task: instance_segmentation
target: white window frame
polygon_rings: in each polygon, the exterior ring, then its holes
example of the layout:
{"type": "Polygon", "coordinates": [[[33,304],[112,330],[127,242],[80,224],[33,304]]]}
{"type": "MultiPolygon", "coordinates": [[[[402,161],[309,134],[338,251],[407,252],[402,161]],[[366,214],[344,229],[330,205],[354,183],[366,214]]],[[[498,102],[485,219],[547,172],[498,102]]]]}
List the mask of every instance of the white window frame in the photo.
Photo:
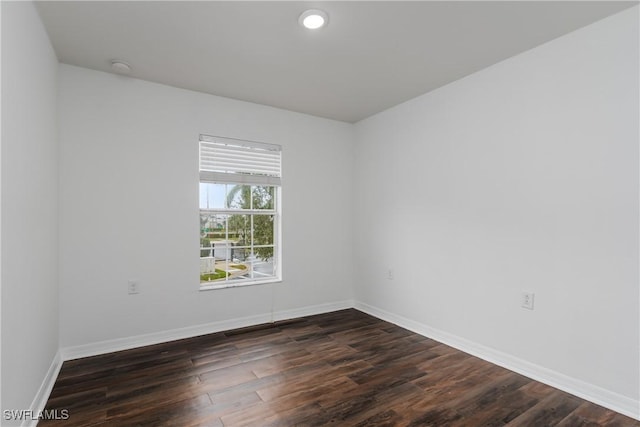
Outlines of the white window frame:
{"type": "MultiPolygon", "coordinates": [[[[230,138],[205,135],[200,135],[199,144],[200,175],[199,184],[204,183],[274,187],[275,203],[274,209],[235,209],[229,208],[217,209],[207,209],[199,208],[199,216],[203,213],[225,215],[238,215],[242,214],[251,215],[252,221],[254,215],[273,215],[274,219],[273,253],[274,275],[266,278],[228,279],[208,283],[199,281],[201,290],[221,289],[270,283],[282,282],[281,205],[282,192],[281,173],[281,149],[279,145],[230,138]],[[220,148],[222,158],[226,155],[225,151],[231,151],[237,148],[248,149],[251,153],[254,149],[258,154],[263,153],[270,158],[264,161],[250,158],[248,162],[238,166],[234,159],[238,157],[231,152],[230,160],[220,162],[210,161],[212,157],[207,157],[211,151],[202,152],[214,146],[220,148]],[[251,164],[257,165],[254,169],[251,164]]],[[[253,255],[254,246],[253,237],[248,247],[253,255]]],[[[225,226],[226,234],[228,230],[228,222],[225,226]]],[[[200,251],[207,250],[199,245],[200,251]]],[[[266,248],[272,245],[261,245],[266,248]]]]}

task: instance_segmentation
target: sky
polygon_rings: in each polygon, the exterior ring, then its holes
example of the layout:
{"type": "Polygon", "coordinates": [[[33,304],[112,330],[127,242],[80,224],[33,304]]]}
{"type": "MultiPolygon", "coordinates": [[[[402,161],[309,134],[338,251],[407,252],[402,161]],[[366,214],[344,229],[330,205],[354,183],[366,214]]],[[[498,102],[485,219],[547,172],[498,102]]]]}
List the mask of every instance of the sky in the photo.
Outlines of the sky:
{"type": "Polygon", "coordinates": [[[200,183],[200,209],[215,208],[224,208],[226,196],[226,185],[224,184],[200,183]]]}

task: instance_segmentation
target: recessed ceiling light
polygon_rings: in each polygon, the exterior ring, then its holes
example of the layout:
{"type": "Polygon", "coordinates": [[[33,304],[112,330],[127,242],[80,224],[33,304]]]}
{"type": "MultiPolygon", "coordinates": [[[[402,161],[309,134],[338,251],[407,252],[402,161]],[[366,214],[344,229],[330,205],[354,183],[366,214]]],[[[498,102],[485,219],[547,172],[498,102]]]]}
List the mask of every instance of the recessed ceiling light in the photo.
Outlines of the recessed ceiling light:
{"type": "Polygon", "coordinates": [[[112,70],[117,73],[122,74],[129,74],[132,70],[131,66],[127,63],[123,61],[117,60],[112,60],[111,63],[112,70]]]}
{"type": "Polygon", "coordinates": [[[327,25],[328,21],[328,17],[327,13],[321,10],[315,9],[310,9],[302,13],[299,18],[299,24],[303,26],[308,29],[318,29],[323,27],[327,25]]]}

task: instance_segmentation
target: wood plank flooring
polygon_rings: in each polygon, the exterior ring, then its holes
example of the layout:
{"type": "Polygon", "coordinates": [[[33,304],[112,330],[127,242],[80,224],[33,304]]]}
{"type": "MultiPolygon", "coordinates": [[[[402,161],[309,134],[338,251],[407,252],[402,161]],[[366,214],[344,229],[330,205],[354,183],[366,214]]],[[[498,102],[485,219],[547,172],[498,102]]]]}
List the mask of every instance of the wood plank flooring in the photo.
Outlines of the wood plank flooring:
{"type": "Polygon", "coordinates": [[[69,420],[41,421],[38,426],[309,426],[575,426],[640,426],[639,422],[368,315],[352,309],[258,327],[220,333],[65,362],[47,404],[47,410],[68,410],[69,420]]]}

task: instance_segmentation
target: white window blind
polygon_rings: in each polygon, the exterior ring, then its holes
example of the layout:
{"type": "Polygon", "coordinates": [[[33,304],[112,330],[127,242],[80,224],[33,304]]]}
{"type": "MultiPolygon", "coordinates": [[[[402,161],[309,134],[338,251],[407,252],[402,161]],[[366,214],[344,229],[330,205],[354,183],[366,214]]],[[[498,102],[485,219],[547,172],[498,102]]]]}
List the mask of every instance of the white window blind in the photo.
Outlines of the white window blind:
{"type": "Polygon", "coordinates": [[[200,149],[199,160],[200,180],[204,182],[218,182],[242,184],[269,185],[281,186],[281,146],[272,144],[204,135],[200,135],[200,149]]]}

